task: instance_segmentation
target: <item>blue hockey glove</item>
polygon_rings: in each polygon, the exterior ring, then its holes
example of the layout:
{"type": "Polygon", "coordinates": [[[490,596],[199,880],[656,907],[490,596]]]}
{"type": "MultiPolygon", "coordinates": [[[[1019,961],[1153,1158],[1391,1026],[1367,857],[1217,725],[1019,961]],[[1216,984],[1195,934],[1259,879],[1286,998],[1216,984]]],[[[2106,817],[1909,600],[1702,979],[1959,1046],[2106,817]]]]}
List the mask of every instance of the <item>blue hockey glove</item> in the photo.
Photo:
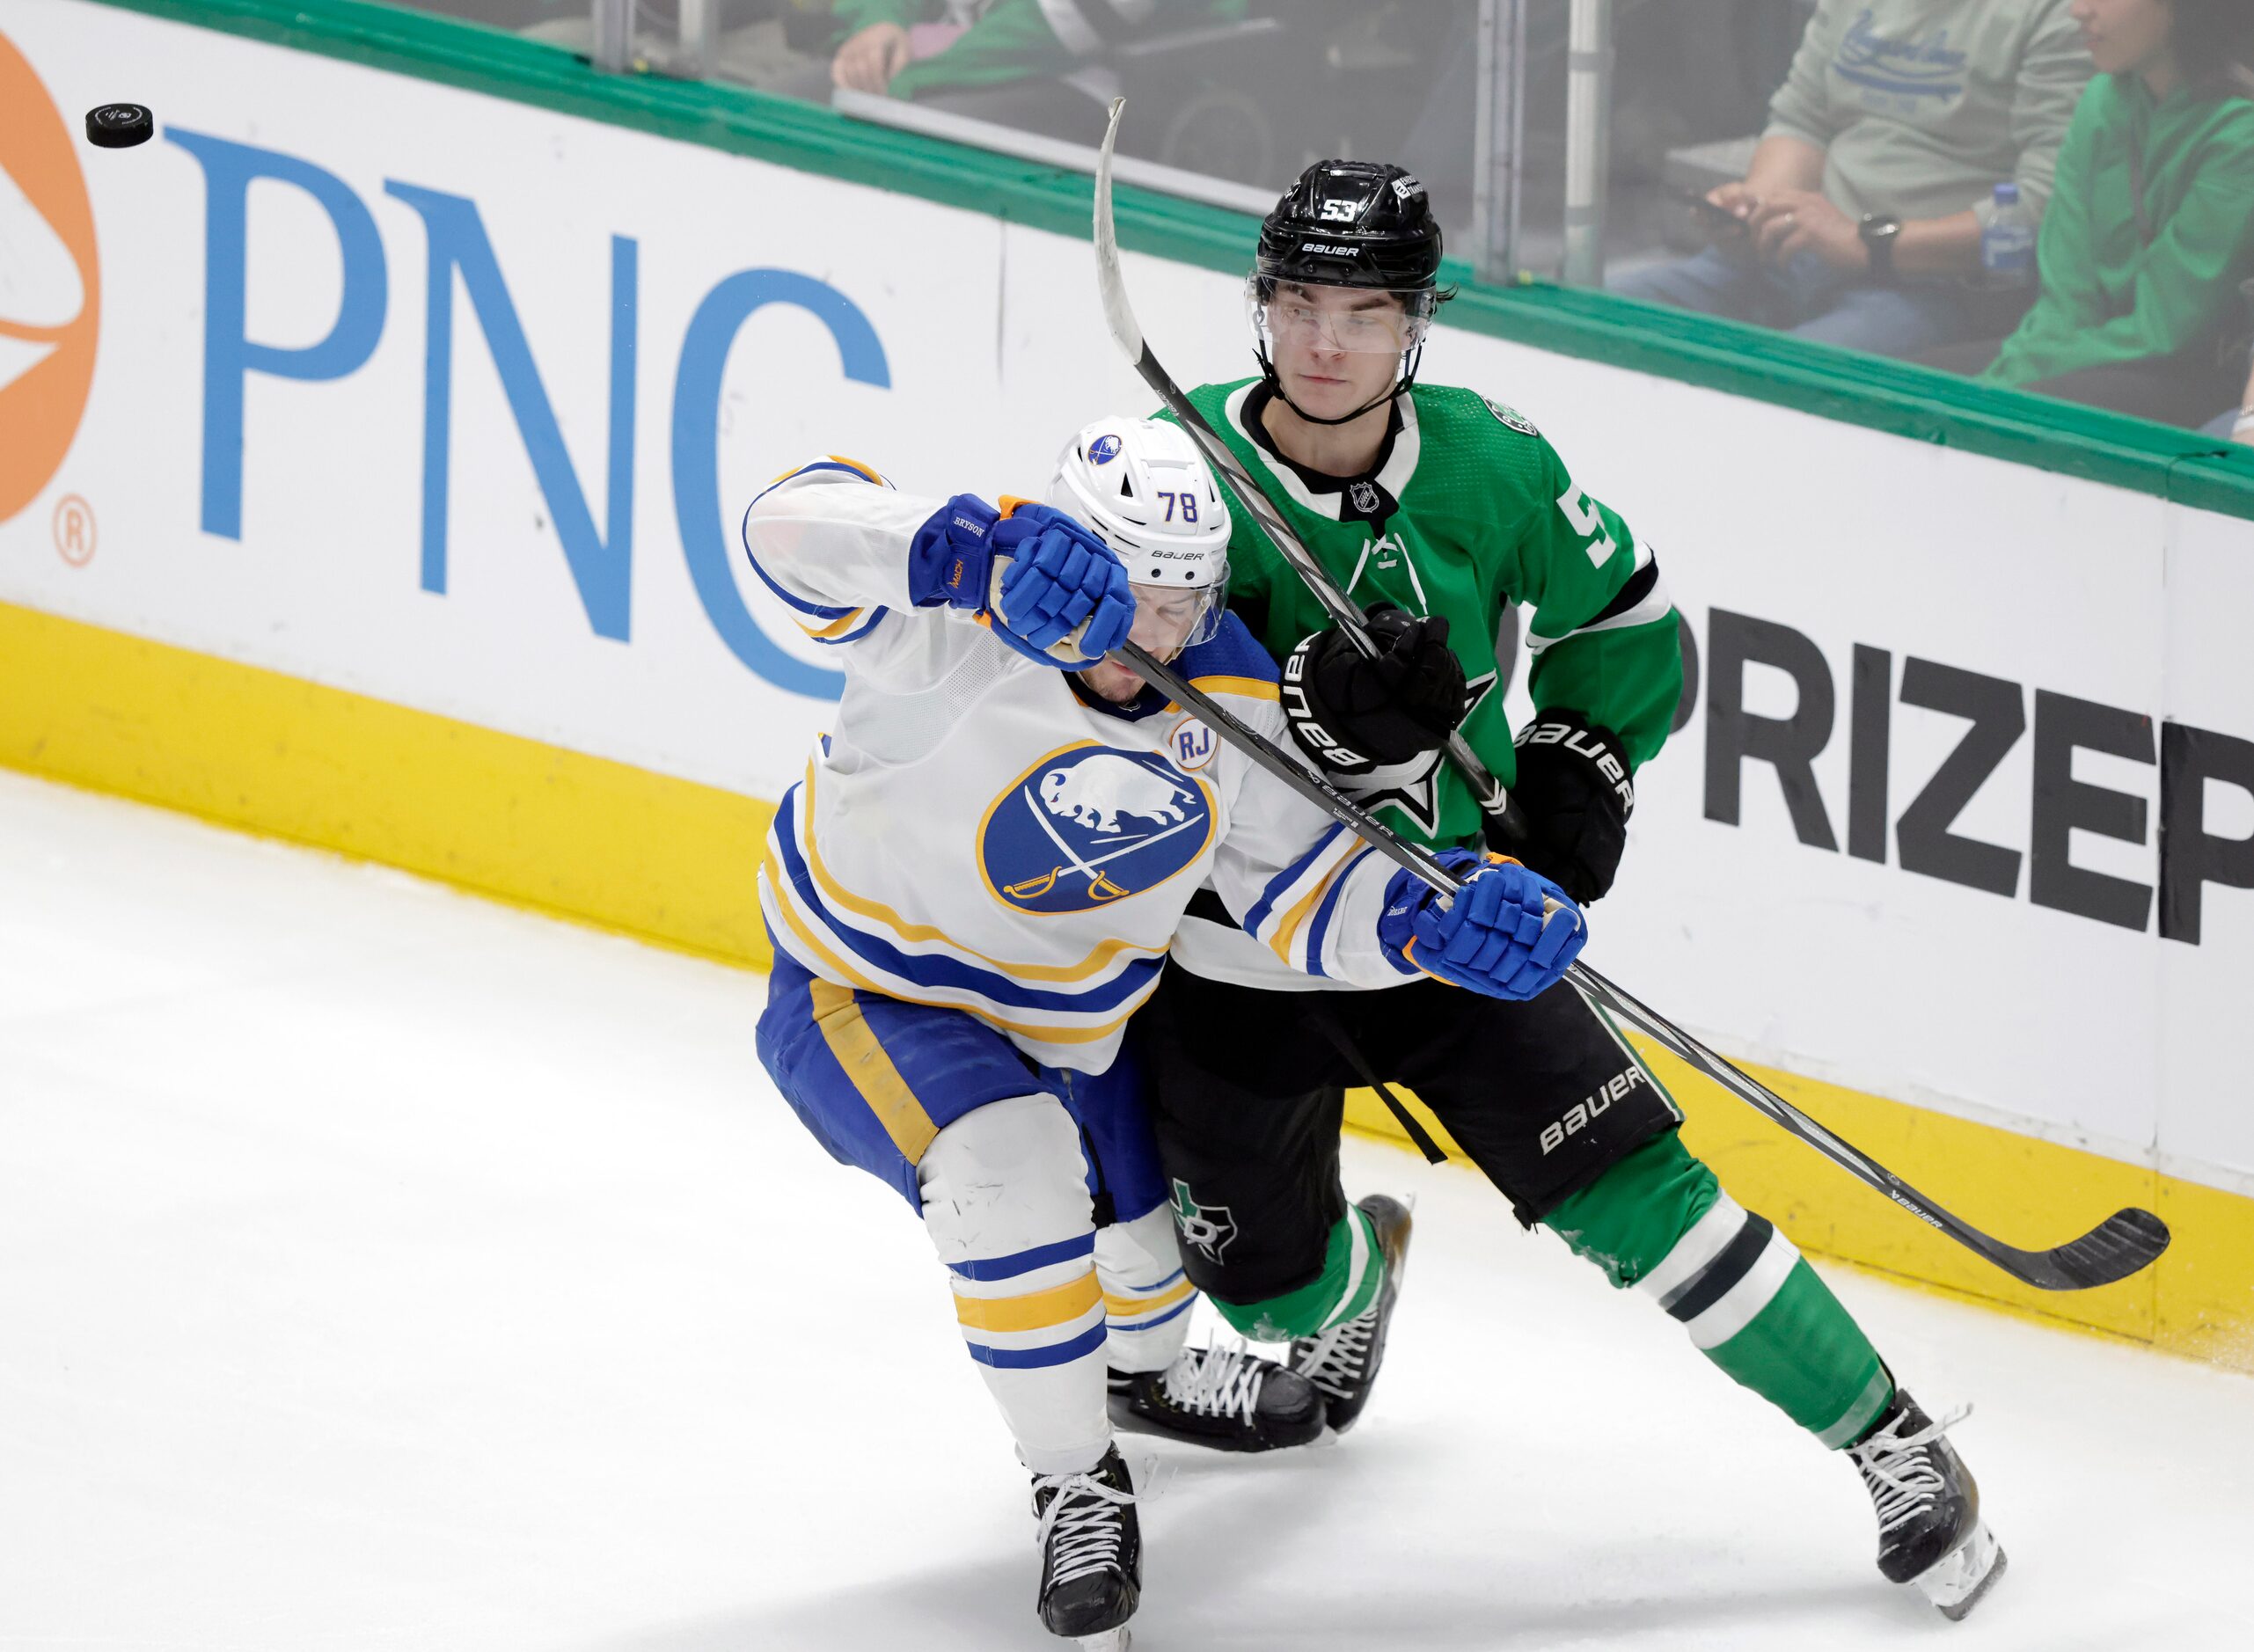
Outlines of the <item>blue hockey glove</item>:
{"type": "Polygon", "coordinates": [[[1551,881],[1506,858],[1449,849],[1437,856],[1444,867],[1462,881],[1462,888],[1444,909],[1438,893],[1404,869],[1393,874],[1379,926],[1380,946],[1393,961],[1487,996],[1511,1000],[1530,999],[1556,983],[1577,956],[1588,935],[1582,913],[1551,881]]]}
{"type": "Polygon", "coordinates": [[[1044,505],[1013,500],[1003,515],[972,494],[959,494],[924,523],[911,550],[910,587],[918,605],[946,603],[977,612],[999,640],[1040,663],[1070,670],[1085,669],[1127,640],[1135,605],[1125,569],[1108,545],[1070,515],[1044,505]]]}

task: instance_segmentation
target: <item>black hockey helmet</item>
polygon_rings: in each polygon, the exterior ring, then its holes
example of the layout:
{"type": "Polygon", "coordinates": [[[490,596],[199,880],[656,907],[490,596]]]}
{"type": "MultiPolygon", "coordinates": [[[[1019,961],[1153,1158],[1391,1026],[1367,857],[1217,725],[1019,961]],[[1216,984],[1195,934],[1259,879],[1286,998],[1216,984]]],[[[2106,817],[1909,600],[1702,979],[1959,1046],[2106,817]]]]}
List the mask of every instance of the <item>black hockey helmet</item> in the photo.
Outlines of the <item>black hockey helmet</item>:
{"type": "Polygon", "coordinates": [[[1379,163],[1328,158],[1308,166],[1262,222],[1254,270],[1245,294],[1258,361],[1270,391],[1311,424],[1343,425],[1412,386],[1425,334],[1438,304],[1453,295],[1438,285],[1443,238],[1422,183],[1401,167],[1379,163]],[[1371,329],[1367,344],[1337,341],[1343,349],[1382,347],[1397,351],[1401,365],[1395,383],[1382,394],[1346,415],[1321,418],[1299,406],[1284,389],[1273,362],[1271,315],[1279,285],[1292,283],[1387,292],[1400,302],[1399,326],[1390,331],[1371,329]]]}
{"type": "Polygon", "coordinates": [[[1436,287],[1443,238],[1422,183],[1398,165],[1329,158],[1308,166],[1264,219],[1260,234],[1255,274],[1264,280],[1402,290],[1436,287]]]}

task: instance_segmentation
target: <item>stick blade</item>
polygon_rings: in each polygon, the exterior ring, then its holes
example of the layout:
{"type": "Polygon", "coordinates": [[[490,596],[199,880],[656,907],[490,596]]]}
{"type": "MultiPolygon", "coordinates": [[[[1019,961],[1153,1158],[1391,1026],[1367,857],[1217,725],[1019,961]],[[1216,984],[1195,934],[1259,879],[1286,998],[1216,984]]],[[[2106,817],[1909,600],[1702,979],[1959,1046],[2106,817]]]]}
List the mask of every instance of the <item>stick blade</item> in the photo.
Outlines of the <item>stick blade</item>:
{"type": "Polygon", "coordinates": [[[1145,347],[1142,335],[1127,298],[1116,237],[1112,182],[1114,153],[1125,100],[1123,95],[1112,101],[1107,130],[1100,152],[1094,186],[1093,235],[1101,295],[1108,326],[1116,344],[1131,362],[1140,357],[1145,347]]]}
{"type": "Polygon", "coordinates": [[[2133,1206],[2118,1211],[2082,1238],[2048,1252],[2022,1254],[2029,1267],[2013,1270],[2028,1283],[2045,1290],[2061,1290],[2090,1289],[2119,1282],[2147,1268],[2164,1252],[2172,1239],[2169,1228],[2156,1214],[2133,1206]]]}

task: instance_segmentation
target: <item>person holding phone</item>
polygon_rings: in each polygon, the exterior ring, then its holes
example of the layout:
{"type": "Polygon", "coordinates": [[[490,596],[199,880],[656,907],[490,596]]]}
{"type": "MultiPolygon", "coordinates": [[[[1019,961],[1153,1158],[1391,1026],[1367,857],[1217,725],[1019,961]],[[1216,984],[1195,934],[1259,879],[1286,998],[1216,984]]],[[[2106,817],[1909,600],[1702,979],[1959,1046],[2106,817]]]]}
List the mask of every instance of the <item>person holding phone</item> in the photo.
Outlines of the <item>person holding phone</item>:
{"type": "Polygon", "coordinates": [[[2048,396],[2192,428],[2238,391],[2247,357],[2249,311],[2239,286],[2254,274],[2254,17],[2243,0],[2075,0],[2072,7],[2100,73],[2084,95],[2060,154],[2053,202],[2039,242],[2040,297],[2016,330],[1997,347],[1969,345],[1934,353],[1928,362],[2048,396]]]}
{"type": "Polygon", "coordinates": [[[1995,184],[2013,182],[2029,209],[2039,214],[2048,199],[2060,143],[2092,65],[2065,0],[1819,0],[1745,176],[1705,195],[1714,245],[1694,257],[1624,274],[1611,286],[1626,296],[1776,327],[1803,337],[1894,356],[2010,331],[2033,296],[2028,289],[1981,284],[1980,244],[1995,184]]]}

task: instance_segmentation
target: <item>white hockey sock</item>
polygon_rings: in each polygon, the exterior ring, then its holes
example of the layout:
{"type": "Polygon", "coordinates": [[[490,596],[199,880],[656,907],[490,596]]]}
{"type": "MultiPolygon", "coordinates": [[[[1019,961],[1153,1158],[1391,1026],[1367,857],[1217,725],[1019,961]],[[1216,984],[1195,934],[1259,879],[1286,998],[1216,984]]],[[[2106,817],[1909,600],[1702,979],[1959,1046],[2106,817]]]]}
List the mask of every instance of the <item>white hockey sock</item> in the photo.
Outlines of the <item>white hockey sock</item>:
{"type": "Polygon", "coordinates": [[[1112,1368],[1124,1371],[1158,1371],[1168,1366],[1185,1342],[1197,1292],[1182,1268],[1170,1206],[1162,1203],[1137,1219],[1102,1229],[1096,1236],[1095,1258],[1107,1316],[1107,1361],[1112,1368]]]}
{"type": "Polygon", "coordinates": [[[1106,1407],[1104,1305],[1094,1267],[1095,1239],[1079,1129],[1055,1097],[1041,1094],[1012,1098],[982,1107],[940,1130],[918,1166],[926,1227],[950,1275],[962,1334],[1030,1470],[1042,1473],[1072,1473],[1094,1466],[1112,1437],[1106,1407]]]}

